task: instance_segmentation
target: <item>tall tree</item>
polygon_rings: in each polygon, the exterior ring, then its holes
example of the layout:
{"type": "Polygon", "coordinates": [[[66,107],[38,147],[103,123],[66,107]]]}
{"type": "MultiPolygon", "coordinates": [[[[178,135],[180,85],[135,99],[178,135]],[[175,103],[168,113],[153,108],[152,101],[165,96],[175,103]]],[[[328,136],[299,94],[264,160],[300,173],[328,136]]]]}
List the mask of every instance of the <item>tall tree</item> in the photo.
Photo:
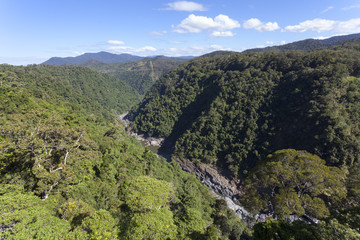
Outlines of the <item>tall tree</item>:
{"type": "Polygon", "coordinates": [[[273,212],[282,219],[289,217],[291,215],[304,216],[323,218],[329,215],[329,210],[324,201],[337,201],[346,197],[346,189],[345,184],[346,176],[345,172],[336,167],[330,167],[325,165],[325,161],[317,156],[304,151],[299,151],[291,149],[277,151],[269,156],[266,161],[260,163],[251,171],[244,184],[246,194],[242,200],[250,209],[263,210],[273,212]]]}

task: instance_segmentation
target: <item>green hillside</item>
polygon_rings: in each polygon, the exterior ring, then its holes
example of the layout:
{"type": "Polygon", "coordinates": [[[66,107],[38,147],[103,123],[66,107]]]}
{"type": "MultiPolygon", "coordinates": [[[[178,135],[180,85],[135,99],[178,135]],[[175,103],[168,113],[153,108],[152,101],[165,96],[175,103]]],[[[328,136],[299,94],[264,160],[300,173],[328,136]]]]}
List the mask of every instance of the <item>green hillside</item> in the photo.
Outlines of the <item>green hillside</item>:
{"type": "Polygon", "coordinates": [[[147,58],[137,61],[130,62],[126,63],[119,63],[107,64],[96,61],[89,61],[81,64],[103,73],[106,73],[115,77],[126,83],[132,87],[137,90],[140,95],[144,95],[151,86],[165,73],[175,68],[185,61],[181,59],[164,57],[157,57],[153,58],[147,58]]]}
{"type": "Polygon", "coordinates": [[[325,48],[340,45],[347,43],[356,42],[360,41],[360,35],[358,32],[357,34],[353,34],[340,36],[336,36],[321,40],[322,39],[308,39],[294,42],[278,46],[274,46],[262,48],[249,49],[244,52],[276,52],[281,51],[298,50],[302,50],[307,51],[325,48]]]}
{"type": "Polygon", "coordinates": [[[84,67],[76,66],[60,66],[34,65],[26,67],[16,67],[9,65],[0,65],[1,77],[1,81],[5,84],[6,82],[12,86],[22,87],[38,98],[51,102],[55,101],[55,104],[60,101],[66,101],[72,103],[76,108],[80,108],[94,114],[108,118],[112,117],[108,113],[117,114],[127,111],[132,106],[140,101],[140,96],[136,91],[126,84],[111,76],[99,73],[84,67]]]}
{"type": "Polygon", "coordinates": [[[354,43],[341,47],[310,52],[256,53],[242,53],[221,57],[196,59],[169,73],[153,86],[139,106],[129,114],[133,129],[151,136],[166,137],[174,153],[179,156],[228,169],[235,176],[241,175],[254,166],[258,161],[276,150],[290,148],[305,150],[318,155],[326,160],[328,164],[340,166],[344,164],[349,166],[360,160],[360,61],[360,43],[354,43]]]}
{"type": "Polygon", "coordinates": [[[140,142],[127,136],[123,125],[117,121],[113,111],[118,112],[128,109],[127,103],[139,99],[125,90],[130,88],[116,80],[82,67],[58,67],[40,66],[18,67],[2,65],[0,71],[0,239],[211,239],[218,239],[219,235],[239,239],[245,228],[235,213],[227,208],[224,201],[213,199],[208,190],[195,176],[181,171],[176,162],[168,162],[143,148],[140,142]]]}
{"type": "Polygon", "coordinates": [[[243,193],[238,199],[252,214],[265,213],[265,218],[252,227],[253,239],[360,239],[359,223],[360,219],[360,72],[360,43],[351,43],[338,47],[308,52],[244,53],[215,57],[204,57],[193,60],[168,73],[153,86],[138,107],[131,111],[128,116],[134,130],[152,136],[165,137],[164,150],[172,151],[178,159],[190,159],[196,166],[202,163],[217,167],[220,173],[237,180],[243,193]]]}

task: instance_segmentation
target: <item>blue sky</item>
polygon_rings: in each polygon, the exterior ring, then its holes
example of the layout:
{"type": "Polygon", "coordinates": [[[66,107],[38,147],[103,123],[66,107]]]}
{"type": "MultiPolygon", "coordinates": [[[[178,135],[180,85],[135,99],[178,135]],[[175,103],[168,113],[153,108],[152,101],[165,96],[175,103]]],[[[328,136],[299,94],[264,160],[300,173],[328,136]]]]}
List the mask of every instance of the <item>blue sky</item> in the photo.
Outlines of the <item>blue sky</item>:
{"type": "Polygon", "coordinates": [[[272,0],[210,0],[206,1],[126,0],[0,0],[0,63],[8,63],[13,65],[40,63],[54,56],[64,57],[69,56],[76,56],[83,53],[105,51],[116,53],[128,53],[141,56],[163,55],[170,56],[196,56],[216,50],[228,50],[241,51],[250,48],[279,45],[309,38],[323,38],[333,36],[360,32],[360,0],[272,0]]]}

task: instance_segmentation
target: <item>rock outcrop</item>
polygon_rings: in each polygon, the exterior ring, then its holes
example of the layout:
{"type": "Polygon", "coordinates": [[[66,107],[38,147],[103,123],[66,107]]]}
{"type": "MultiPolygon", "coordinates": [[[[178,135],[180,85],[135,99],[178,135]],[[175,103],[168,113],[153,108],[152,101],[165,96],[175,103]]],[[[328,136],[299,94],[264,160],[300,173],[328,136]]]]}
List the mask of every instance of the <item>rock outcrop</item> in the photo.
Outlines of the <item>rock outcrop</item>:
{"type": "Polygon", "coordinates": [[[218,170],[213,167],[200,163],[196,164],[186,159],[174,157],[172,158],[177,161],[182,169],[187,172],[194,173],[202,182],[205,185],[211,190],[223,196],[233,199],[240,197],[242,193],[239,186],[239,182],[234,180],[230,180],[224,176],[219,173],[218,170]]]}
{"type": "Polygon", "coordinates": [[[139,134],[135,132],[131,131],[130,124],[130,122],[127,118],[126,120],[126,115],[129,113],[127,112],[124,113],[118,116],[119,118],[124,124],[127,129],[127,133],[129,136],[133,136],[138,140],[144,142],[146,146],[155,146],[160,147],[164,141],[164,138],[162,138],[148,137],[142,134],[139,134]]]}

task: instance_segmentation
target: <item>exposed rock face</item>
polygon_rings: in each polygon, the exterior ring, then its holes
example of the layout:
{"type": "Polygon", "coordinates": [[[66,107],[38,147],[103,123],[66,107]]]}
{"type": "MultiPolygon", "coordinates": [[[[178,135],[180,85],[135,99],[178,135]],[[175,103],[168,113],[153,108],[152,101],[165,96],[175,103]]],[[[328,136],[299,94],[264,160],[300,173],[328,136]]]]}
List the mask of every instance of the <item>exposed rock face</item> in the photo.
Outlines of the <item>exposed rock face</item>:
{"type": "Polygon", "coordinates": [[[202,163],[196,164],[186,159],[174,157],[172,158],[177,161],[182,169],[187,172],[194,173],[202,182],[205,185],[211,190],[212,194],[215,198],[220,198],[226,200],[228,207],[236,212],[237,215],[242,219],[245,224],[249,226],[253,226],[256,222],[266,218],[265,214],[255,215],[255,216],[247,211],[244,207],[241,206],[237,199],[244,193],[241,190],[239,181],[231,180],[220,174],[218,170],[202,163]]]}
{"type": "Polygon", "coordinates": [[[128,127],[130,123],[130,121],[126,119],[125,118],[128,113],[129,112],[126,112],[122,114],[117,117],[125,124],[125,127],[128,127]]]}
{"type": "Polygon", "coordinates": [[[128,135],[130,136],[134,136],[137,140],[144,142],[146,146],[156,146],[160,147],[162,144],[164,140],[164,138],[161,138],[147,137],[144,135],[135,133],[135,132],[128,131],[128,135]]]}
{"type": "Polygon", "coordinates": [[[186,159],[181,158],[173,157],[179,164],[182,169],[187,172],[194,173],[202,182],[205,185],[211,190],[219,194],[227,197],[233,199],[241,196],[242,192],[240,191],[239,182],[232,180],[230,180],[223,176],[214,168],[204,164],[200,163],[196,164],[186,159]]]}
{"type": "Polygon", "coordinates": [[[164,141],[164,138],[146,137],[146,136],[142,134],[138,134],[135,132],[131,131],[128,127],[130,126],[130,121],[125,118],[128,113],[129,112],[127,112],[120,115],[119,114],[119,119],[126,125],[124,126],[128,128],[127,134],[130,136],[134,136],[137,140],[144,142],[145,142],[145,145],[150,146],[161,146],[164,141]]]}

